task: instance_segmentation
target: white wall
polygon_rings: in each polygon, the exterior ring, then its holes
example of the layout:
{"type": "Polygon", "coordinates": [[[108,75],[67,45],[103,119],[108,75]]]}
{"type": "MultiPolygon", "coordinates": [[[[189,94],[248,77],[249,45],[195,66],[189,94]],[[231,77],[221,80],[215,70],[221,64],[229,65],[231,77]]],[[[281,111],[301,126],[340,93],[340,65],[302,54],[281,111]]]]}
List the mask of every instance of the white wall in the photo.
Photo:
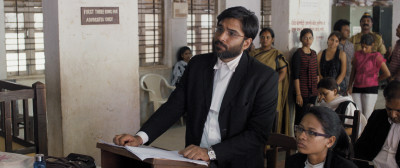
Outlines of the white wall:
{"type": "Polygon", "coordinates": [[[392,46],[394,46],[395,45],[397,40],[399,39],[396,35],[396,30],[397,28],[400,23],[400,0],[393,0],[393,13],[392,30],[392,46]]]}
{"type": "Polygon", "coordinates": [[[312,0],[303,1],[297,0],[290,0],[286,1],[276,0],[272,0],[272,27],[275,32],[276,39],[275,40],[275,47],[283,52],[288,59],[290,60],[292,54],[297,48],[301,47],[301,43],[299,39],[300,31],[304,28],[313,28],[318,30],[313,30],[314,36],[314,41],[311,47],[313,49],[317,52],[327,47],[327,38],[331,31],[331,6],[333,2],[332,0],[328,1],[312,0]],[[304,2],[312,2],[313,5],[307,4],[304,2]],[[302,24],[298,24],[297,21],[302,21],[302,24]],[[319,25],[308,24],[311,23],[315,23],[319,25]]]}
{"type": "Polygon", "coordinates": [[[309,28],[313,29],[314,41],[311,47],[314,50],[318,53],[321,50],[327,48],[327,39],[330,33],[331,17],[330,10],[331,12],[331,5],[330,1],[312,0],[303,1],[301,0],[290,0],[289,11],[290,11],[289,22],[289,28],[290,32],[289,37],[289,49],[301,47],[301,43],[299,39],[301,30],[304,28],[309,28]],[[299,21],[304,23],[299,25],[299,21]]]}
{"type": "Polygon", "coordinates": [[[0,80],[5,79],[7,78],[6,63],[6,55],[5,50],[6,52],[5,45],[5,31],[4,26],[5,28],[4,17],[4,0],[0,0],[0,11],[3,11],[1,12],[0,13],[0,80]]]}
{"type": "Polygon", "coordinates": [[[288,9],[289,7],[289,1],[287,0],[284,1],[280,0],[272,0],[272,6],[273,6],[271,10],[272,14],[271,18],[272,20],[272,29],[274,30],[275,36],[274,47],[283,52],[283,54],[287,57],[285,58],[289,58],[290,53],[289,52],[291,48],[289,48],[289,36],[290,32],[289,27],[289,17],[290,11],[288,10],[282,10],[284,9],[288,9]]]}
{"type": "MultiPolygon", "coordinates": [[[[53,98],[57,99],[57,93],[51,89],[60,88],[60,111],[49,111],[49,113],[61,113],[61,121],[62,141],[63,156],[72,152],[87,154],[95,157],[97,163],[100,164],[100,150],[95,147],[99,138],[111,142],[114,135],[124,133],[134,134],[139,129],[140,113],[139,99],[138,30],[137,1],[113,0],[58,0],[56,17],[50,18],[55,20],[45,20],[53,23],[53,27],[58,25],[58,40],[55,36],[47,37],[45,31],[45,38],[52,38],[45,40],[45,47],[50,42],[59,41],[58,53],[52,51],[54,55],[50,55],[46,52],[46,57],[59,57],[54,59],[56,65],[45,71],[47,72],[59,69],[59,73],[52,76],[59,75],[59,86],[51,86],[47,88],[56,95],[48,94],[48,100],[53,98]],[[104,25],[81,25],[80,7],[119,7],[120,24],[104,25]]],[[[46,59],[46,66],[52,64],[51,60],[46,59]]],[[[46,81],[47,85],[58,85],[57,81],[51,84],[46,81]]],[[[47,52],[55,49],[45,48],[47,52]]],[[[43,10],[51,10],[47,8],[43,10]]]]}
{"type": "MultiPolygon", "coordinates": [[[[226,0],[225,4],[224,2],[225,9],[232,7],[237,6],[242,6],[254,12],[257,17],[260,23],[261,21],[261,0],[253,0],[249,1],[239,0],[226,0]]],[[[258,33],[257,35],[253,42],[256,48],[260,47],[258,33]]],[[[217,14],[220,14],[224,9],[223,9],[217,14]]]]}
{"type": "Polygon", "coordinates": [[[329,0],[329,9],[328,7],[329,11],[328,10],[329,18],[329,23],[328,21],[329,31],[331,32],[333,31],[332,18],[333,18],[332,15],[332,6],[336,3],[335,0],[329,0]]]}
{"type": "Polygon", "coordinates": [[[166,66],[171,67],[177,62],[177,58],[176,57],[178,49],[183,46],[187,46],[187,19],[185,18],[173,18],[172,3],[171,1],[165,1],[165,13],[164,18],[166,22],[165,23],[165,44],[169,44],[165,46],[165,52],[167,55],[163,58],[167,59],[164,61],[166,66]]]}
{"type": "Polygon", "coordinates": [[[42,7],[43,5],[44,35],[44,39],[45,57],[46,55],[45,64],[46,69],[45,73],[46,93],[47,112],[48,126],[47,125],[49,155],[56,156],[63,156],[63,139],[62,124],[61,101],[60,66],[59,43],[59,36],[58,13],[58,0],[43,0],[42,7]]]}

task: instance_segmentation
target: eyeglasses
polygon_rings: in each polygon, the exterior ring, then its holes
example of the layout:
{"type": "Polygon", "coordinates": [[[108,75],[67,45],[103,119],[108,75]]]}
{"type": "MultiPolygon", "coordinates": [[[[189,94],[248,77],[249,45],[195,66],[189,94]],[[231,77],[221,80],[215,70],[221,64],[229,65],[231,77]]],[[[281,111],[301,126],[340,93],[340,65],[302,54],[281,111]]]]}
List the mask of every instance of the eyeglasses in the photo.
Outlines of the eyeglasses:
{"type": "Polygon", "coordinates": [[[386,106],[386,110],[389,111],[394,111],[398,113],[400,113],[400,109],[392,109],[386,106]]]}
{"type": "Polygon", "coordinates": [[[322,136],[327,138],[331,137],[330,135],[326,134],[318,133],[310,130],[306,130],[302,127],[298,125],[295,125],[294,128],[295,133],[297,137],[304,132],[305,132],[305,133],[308,137],[313,138],[317,136],[322,136]]]}
{"type": "MultiPolygon", "coordinates": [[[[228,34],[228,36],[234,38],[243,37],[245,36],[240,35],[237,31],[231,30],[227,30],[228,34]]],[[[224,33],[225,31],[226,30],[222,27],[216,27],[215,30],[216,35],[220,35],[224,33]]]]}

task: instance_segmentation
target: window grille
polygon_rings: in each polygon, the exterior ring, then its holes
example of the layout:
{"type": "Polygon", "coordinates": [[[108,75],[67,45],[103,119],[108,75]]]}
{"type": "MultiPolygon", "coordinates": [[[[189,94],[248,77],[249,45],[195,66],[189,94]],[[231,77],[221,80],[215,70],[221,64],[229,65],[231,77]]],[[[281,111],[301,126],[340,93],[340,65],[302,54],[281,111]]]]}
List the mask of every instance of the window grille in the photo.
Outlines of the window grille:
{"type": "Polygon", "coordinates": [[[164,28],[163,19],[163,12],[164,0],[138,0],[138,10],[139,32],[139,54],[140,66],[146,66],[159,65],[163,64],[163,57],[164,53],[163,44],[164,40],[163,39],[163,26],[164,28]]]}
{"type": "Polygon", "coordinates": [[[260,23],[261,28],[270,27],[271,27],[271,21],[272,23],[271,16],[271,12],[272,0],[262,0],[261,3],[261,25],[260,23]]]}
{"type": "Polygon", "coordinates": [[[7,74],[9,76],[35,75],[44,74],[45,66],[44,44],[43,35],[43,23],[42,0],[4,0],[5,30],[5,35],[7,74]]]}
{"type": "Polygon", "coordinates": [[[188,9],[187,28],[188,26],[187,35],[187,41],[188,45],[192,50],[194,55],[212,52],[212,40],[216,24],[216,0],[188,0],[188,9]]]}

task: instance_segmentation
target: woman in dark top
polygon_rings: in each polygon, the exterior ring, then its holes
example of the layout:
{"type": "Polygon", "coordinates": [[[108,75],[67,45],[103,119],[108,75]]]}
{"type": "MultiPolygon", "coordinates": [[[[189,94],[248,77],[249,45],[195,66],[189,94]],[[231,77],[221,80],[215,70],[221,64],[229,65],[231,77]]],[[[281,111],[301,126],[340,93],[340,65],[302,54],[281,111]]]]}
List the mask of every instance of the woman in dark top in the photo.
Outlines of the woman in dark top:
{"type": "Polygon", "coordinates": [[[298,153],[286,158],[285,167],[288,168],[356,168],[357,166],[349,160],[344,158],[350,156],[350,147],[349,138],[346,133],[337,114],[327,107],[311,107],[309,111],[306,112],[299,125],[295,125],[295,131],[298,153]]]}
{"type": "Polygon", "coordinates": [[[319,53],[317,57],[318,62],[319,76],[320,79],[328,77],[331,77],[335,79],[339,87],[338,93],[344,96],[347,90],[346,83],[344,80],[346,73],[346,62],[347,60],[345,52],[341,51],[338,47],[341,37],[341,33],[335,31],[330,34],[328,38],[328,48],[319,53]]]}
{"type": "Polygon", "coordinates": [[[302,117],[305,105],[310,104],[308,103],[314,104],[316,100],[318,93],[317,87],[318,79],[318,74],[317,55],[315,51],[310,48],[312,44],[313,40],[313,33],[311,29],[306,29],[301,30],[300,36],[300,40],[302,43],[302,48],[299,48],[294,54],[292,58],[292,73],[294,78],[295,94],[296,109],[295,124],[299,123],[302,117]]]}

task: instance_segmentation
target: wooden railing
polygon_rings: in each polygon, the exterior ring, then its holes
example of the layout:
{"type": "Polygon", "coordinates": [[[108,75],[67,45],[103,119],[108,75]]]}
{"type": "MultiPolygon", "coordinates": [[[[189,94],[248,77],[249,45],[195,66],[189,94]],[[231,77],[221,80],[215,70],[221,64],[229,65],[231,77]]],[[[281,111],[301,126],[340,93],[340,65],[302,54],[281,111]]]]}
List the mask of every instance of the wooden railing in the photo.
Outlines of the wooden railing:
{"type": "Polygon", "coordinates": [[[47,155],[48,154],[47,133],[46,101],[46,92],[45,85],[39,81],[35,83],[30,87],[0,80],[0,130],[0,136],[3,136],[5,140],[5,152],[12,152],[24,154],[31,153],[39,153],[47,155]],[[12,145],[13,142],[17,143],[25,147],[24,149],[13,150],[12,145]],[[33,116],[29,115],[29,110],[32,109],[33,116]],[[23,135],[20,136],[20,129],[23,129],[23,135]]]}

